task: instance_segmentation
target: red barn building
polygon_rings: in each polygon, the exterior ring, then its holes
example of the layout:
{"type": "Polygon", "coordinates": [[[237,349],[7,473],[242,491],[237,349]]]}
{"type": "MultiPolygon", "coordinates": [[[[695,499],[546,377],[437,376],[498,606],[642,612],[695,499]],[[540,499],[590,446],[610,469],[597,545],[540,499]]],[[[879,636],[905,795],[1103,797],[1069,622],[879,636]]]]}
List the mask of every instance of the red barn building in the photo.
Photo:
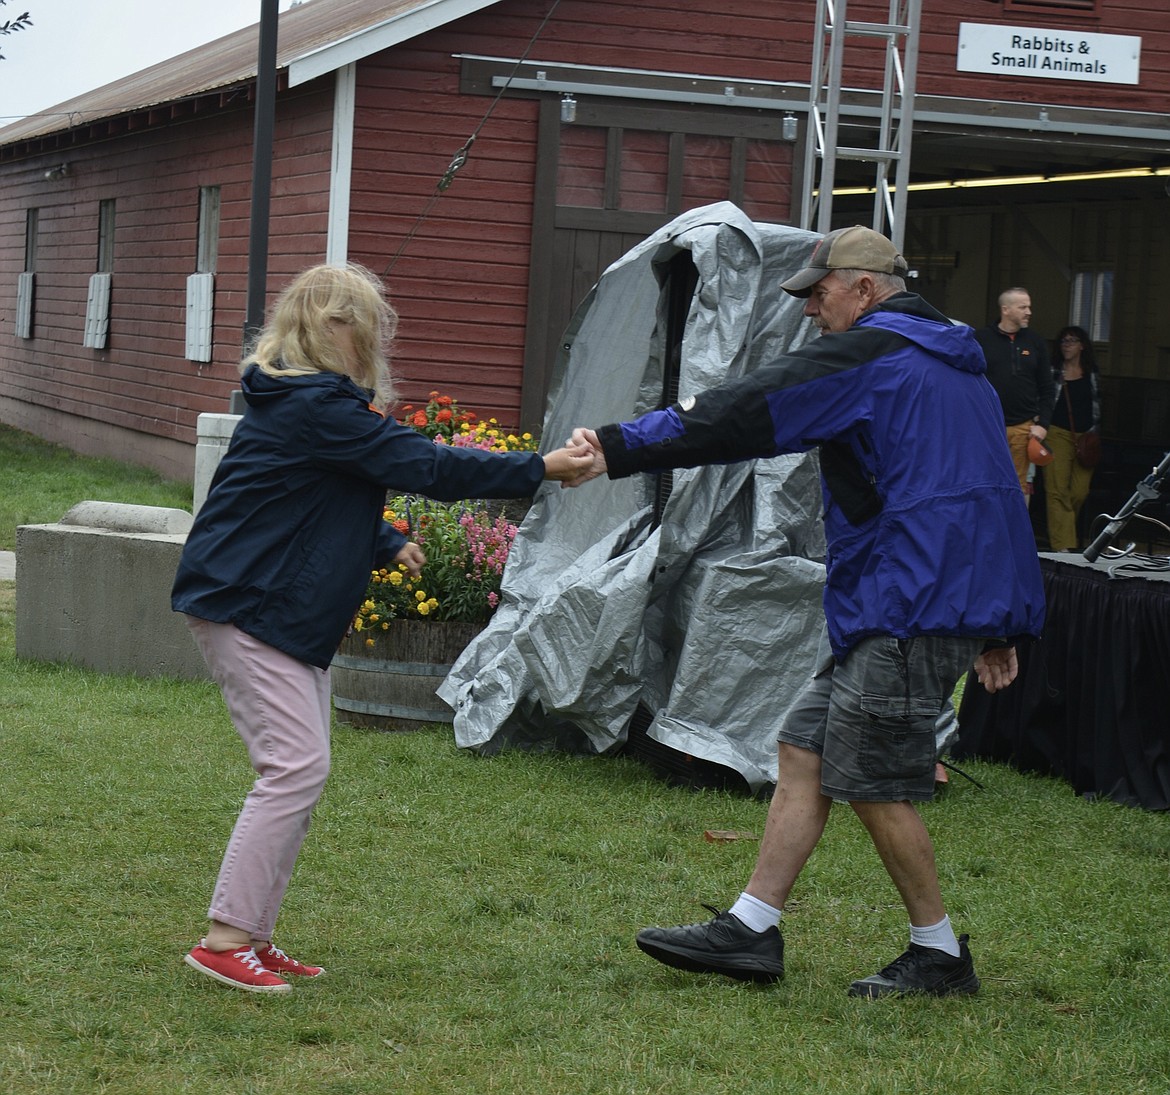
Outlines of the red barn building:
{"type": "MultiPolygon", "coordinates": [[[[729,198],[757,220],[797,223],[816,172],[805,143],[819,30],[813,4],[638,0],[309,0],[280,16],[268,291],[308,264],[349,259],[385,273],[402,319],[395,366],[407,401],[438,387],[471,408],[525,428],[540,424],[551,358],[573,310],[608,263],[682,210],[729,198]]],[[[191,475],[198,413],[226,410],[241,350],[246,292],[258,27],[249,28],[0,131],[0,420],[87,453],[125,457],[176,476],[191,475]]],[[[1170,245],[1170,31],[1163,0],[923,0],[904,242],[921,293],[951,316],[979,326],[993,318],[1000,289],[1025,284],[1035,303],[1034,327],[1049,335],[1070,320],[1091,328],[1105,383],[1105,435],[1142,453],[1170,445],[1170,245]]],[[[883,107],[884,42],[860,34],[846,49],[838,85],[844,144],[872,147],[883,107]]],[[[871,223],[873,164],[838,160],[832,224],[871,223]]],[[[887,2],[848,0],[850,21],[889,23],[887,2]]]]}

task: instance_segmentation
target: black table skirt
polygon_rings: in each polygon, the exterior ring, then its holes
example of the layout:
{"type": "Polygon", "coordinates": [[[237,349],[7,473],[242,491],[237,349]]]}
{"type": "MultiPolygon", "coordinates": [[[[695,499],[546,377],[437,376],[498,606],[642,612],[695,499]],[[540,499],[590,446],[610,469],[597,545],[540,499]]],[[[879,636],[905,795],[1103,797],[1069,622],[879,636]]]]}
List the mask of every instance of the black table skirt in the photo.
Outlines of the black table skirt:
{"type": "Polygon", "coordinates": [[[1111,563],[1086,564],[1081,556],[1043,555],[1040,559],[1048,605],[1047,622],[1042,640],[1019,648],[1020,675],[1008,689],[991,696],[970,675],[959,715],[959,740],[951,750],[956,759],[978,757],[1012,764],[1019,769],[1064,777],[1078,793],[1105,796],[1122,803],[1157,810],[1170,809],[1170,582],[1165,575],[1110,576],[1111,563]]]}

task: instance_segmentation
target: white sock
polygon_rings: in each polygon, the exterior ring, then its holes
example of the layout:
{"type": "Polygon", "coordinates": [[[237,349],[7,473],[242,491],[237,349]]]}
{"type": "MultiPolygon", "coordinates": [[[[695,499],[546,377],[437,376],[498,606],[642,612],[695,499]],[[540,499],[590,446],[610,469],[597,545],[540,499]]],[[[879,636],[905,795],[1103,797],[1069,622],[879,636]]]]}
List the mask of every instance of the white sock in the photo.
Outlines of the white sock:
{"type": "Polygon", "coordinates": [[[960,951],[958,941],[949,920],[949,916],[946,916],[936,924],[928,926],[920,926],[910,925],[911,942],[920,946],[941,950],[954,957],[959,957],[960,951]]]}
{"type": "Polygon", "coordinates": [[[757,933],[761,933],[779,924],[782,915],[782,911],[743,891],[729,911],[749,928],[757,933]]]}

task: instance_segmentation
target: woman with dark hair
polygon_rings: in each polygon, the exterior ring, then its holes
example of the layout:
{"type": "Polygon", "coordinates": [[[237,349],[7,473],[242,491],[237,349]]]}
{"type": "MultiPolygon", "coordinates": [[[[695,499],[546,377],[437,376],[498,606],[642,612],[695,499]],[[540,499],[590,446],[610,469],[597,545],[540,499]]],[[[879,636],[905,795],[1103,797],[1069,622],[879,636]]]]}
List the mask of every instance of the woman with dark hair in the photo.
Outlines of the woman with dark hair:
{"type": "Polygon", "coordinates": [[[1098,431],[1100,426],[1100,411],[1098,373],[1091,341],[1087,332],[1079,326],[1065,326],[1055,339],[1055,401],[1050,428],[1044,442],[1054,455],[1054,460],[1043,471],[1047,503],[1047,519],[1050,549],[1054,551],[1078,550],[1077,517],[1090,489],[1094,469],[1081,465],[1076,456],[1076,439],[1079,434],[1098,431]]]}

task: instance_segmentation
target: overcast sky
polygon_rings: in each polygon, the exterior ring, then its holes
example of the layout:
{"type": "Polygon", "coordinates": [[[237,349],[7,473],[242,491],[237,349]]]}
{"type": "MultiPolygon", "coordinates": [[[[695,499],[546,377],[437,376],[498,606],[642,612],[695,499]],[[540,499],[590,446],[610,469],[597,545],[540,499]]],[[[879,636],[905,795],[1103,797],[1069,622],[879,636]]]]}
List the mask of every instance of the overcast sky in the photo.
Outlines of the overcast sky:
{"type": "MultiPolygon", "coordinates": [[[[30,28],[0,38],[0,123],[0,127],[48,108],[259,21],[261,0],[8,0],[0,9],[0,25],[27,11],[33,24],[30,28]]],[[[279,0],[279,11],[288,10],[294,0],[279,0]]]]}

